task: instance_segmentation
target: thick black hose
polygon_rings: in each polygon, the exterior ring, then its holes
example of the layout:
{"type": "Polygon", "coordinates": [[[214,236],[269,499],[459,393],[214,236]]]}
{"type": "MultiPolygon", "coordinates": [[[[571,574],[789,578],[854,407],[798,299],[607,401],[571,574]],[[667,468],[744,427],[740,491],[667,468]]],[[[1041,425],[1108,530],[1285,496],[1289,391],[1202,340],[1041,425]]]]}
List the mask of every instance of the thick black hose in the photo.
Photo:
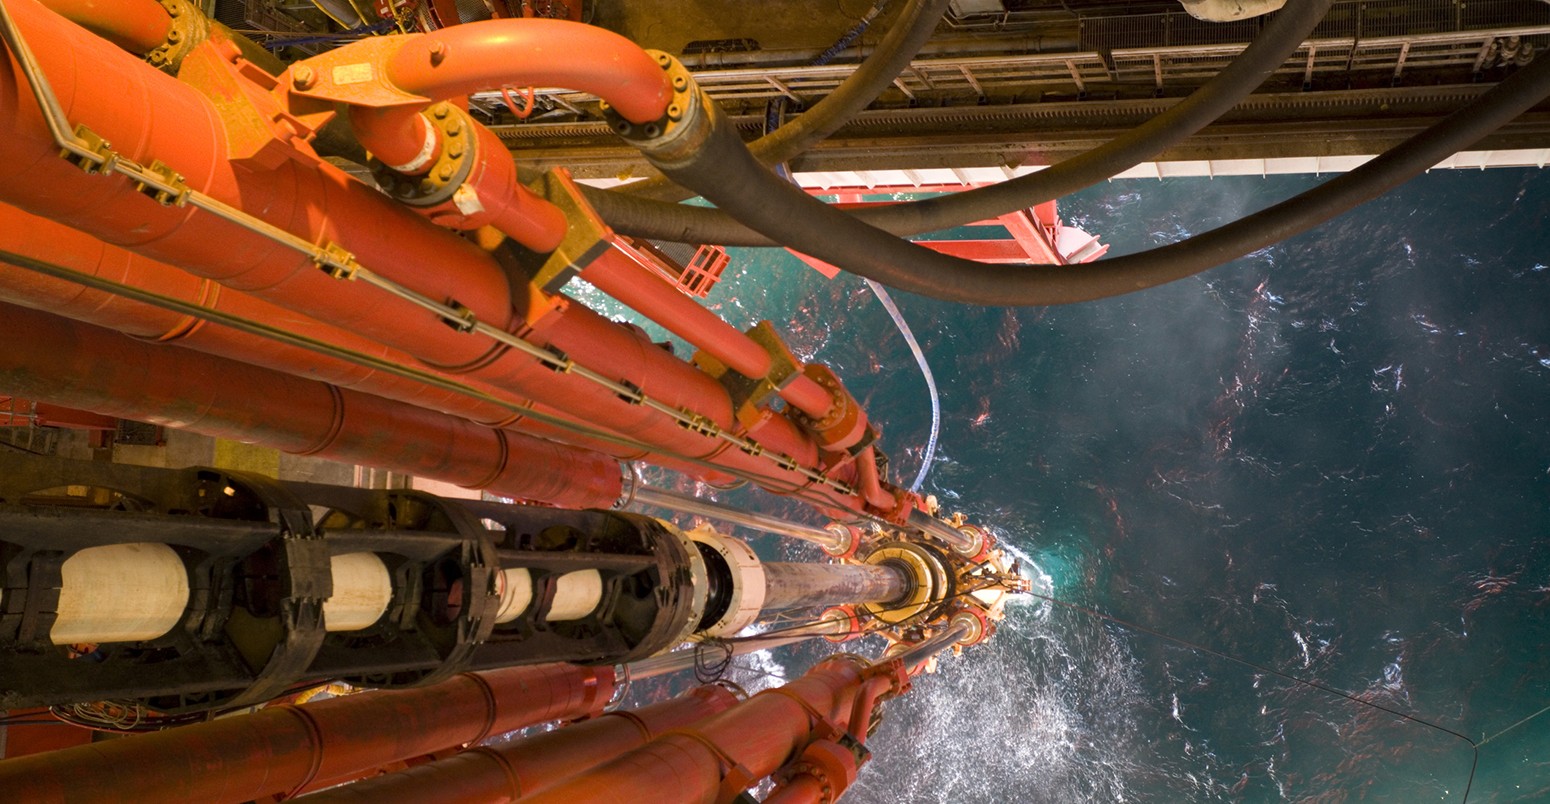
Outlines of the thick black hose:
{"type": "Polygon", "coordinates": [[[1467,148],[1550,96],[1550,58],[1542,58],[1511,76],[1466,107],[1360,167],[1293,198],[1225,226],[1157,249],[1080,266],[1036,265],[990,265],[947,256],[896,237],[841,213],[772,175],[753,159],[725,119],[717,114],[703,152],[689,164],[661,166],[670,177],[698,191],[732,215],[787,246],[889,286],[935,298],[987,306],[1017,306],[1063,304],[1117,296],[1187,277],[1293,236],[1391,190],[1455,152],[1467,148]]]}
{"type": "MultiPolygon", "coordinates": [[[[772,165],[782,163],[802,153],[831,135],[858,113],[867,108],[908,66],[933,33],[948,7],[950,0],[910,0],[871,55],[832,92],[806,112],[773,132],[750,143],[749,148],[761,162],[772,165]]],[[[669,181],[652,179],[624,187],[619,192],[597,191],[588,194],[595,202],[598,192],[640,199],[658,199],[659,203],[683,200],[694,195],[669,181]]],[[[662,204],[676,209],[677,204],[662,204]]]]}
{"type": "MultiPolygon", "coordinates": [[[[1292,55],[1322,19],[1334,0],[1304,0],[1287,6],[1275,15],[1262,33],[1225,69],[1185,99],[1139,127],[1095,149],[1040,171],[990,186],[920,201],[866,208],[850,213],[857,218],[895,235],[906,236],[968,224],[1032,206],[1096,184],[1130,168],[1201,130],[1249,95],[1292,55]]],[[[663,203],[612,191],[588,188],[585,193],[598,212],[615,230],[628,235],[680,242],[743,246],[768,246],[777,244],[720,210],[663,203]]],[[[766,140],[786,131],[784,127],[766,140]]]]}

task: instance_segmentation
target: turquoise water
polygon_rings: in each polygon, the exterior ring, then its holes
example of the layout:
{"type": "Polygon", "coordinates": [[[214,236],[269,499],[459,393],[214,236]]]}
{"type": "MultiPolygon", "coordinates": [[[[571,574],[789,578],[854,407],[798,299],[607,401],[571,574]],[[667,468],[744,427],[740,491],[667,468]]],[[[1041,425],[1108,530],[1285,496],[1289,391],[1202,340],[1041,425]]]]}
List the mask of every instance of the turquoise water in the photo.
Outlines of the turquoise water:
{"type": "MultiPolygon", "coordinates": [[[[972,309],[895,292],[942,386],[943,432],[926,489],[996,530],[1047,573],[1055,595],[1416,717],[1483,743],[1470,802],[1550,800],[1550,714],[1494,736],[1550,704],[1550,235],[1550,174],[1506,171],[1433,173],[1316,231],[1190,280],[1125,298],[1059,309],[972,309]]],[[[1459,737],[1061,607],[1031,602],[1015,607],[998,635],[891,705],[849,802],[1299,801],[1461,801],[1474,753],[1459,737]]],[[[826,280],[784,253],[746,251],[709,301],[740,326],[766,316],[785,328],[798,355],[834,364],[881,423],[896,480],[913,478],[930,423],[924,384],[886,313],[856,277],[826,280]]],[[[1319,182],[1315,177],[1110,182],[1062,202],[1064,216],[1127,253],[1205,230],[1319,182]]],[[[812,657],[798,652],[747,665],[768,673],[799,672],[812,657]]]]}

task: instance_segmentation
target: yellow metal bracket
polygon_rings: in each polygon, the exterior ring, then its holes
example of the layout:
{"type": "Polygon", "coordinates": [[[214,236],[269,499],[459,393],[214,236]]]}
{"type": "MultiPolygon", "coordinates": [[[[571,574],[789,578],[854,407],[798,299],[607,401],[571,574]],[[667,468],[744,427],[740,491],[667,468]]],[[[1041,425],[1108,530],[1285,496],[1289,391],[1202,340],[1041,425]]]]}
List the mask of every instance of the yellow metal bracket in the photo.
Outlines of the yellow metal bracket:
{"type": "Polygon", "coordinates": [[[764,405],[802,371],[802,364],[787,347],[770,321],[761,321],[745,333],[771,357],[770,369],[764,377],[750,378],[734,371],[706,352],[698,350],[692,357],[694,364],[721,383],[731,397],[739,423],[746,429],[751,429],[762,420],[764,405]]]}
{"type": "Polygon", "coordinates": [[[583,197],[567,170],[554,169],[545,172],[539,180],[530,187],[534,192],[560,209],[567,220],[567,230],[560,244],[531,275],[530,282],[549,293],[556,292],[573,276],[613,246],[614,233],[583,197]]]}

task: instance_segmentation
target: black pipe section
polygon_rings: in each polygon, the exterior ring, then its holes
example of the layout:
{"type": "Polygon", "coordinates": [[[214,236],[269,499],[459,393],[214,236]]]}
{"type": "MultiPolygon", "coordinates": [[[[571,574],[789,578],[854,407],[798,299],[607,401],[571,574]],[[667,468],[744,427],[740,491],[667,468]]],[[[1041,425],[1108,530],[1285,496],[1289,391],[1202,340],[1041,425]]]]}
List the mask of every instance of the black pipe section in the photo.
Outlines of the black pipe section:
{"type": "Polygon", "coordinates": [[[699,192],[733,216],[787,246],[889,286],[940,299],[987,306],[1020,306],[1074,303],[1121,295],[1184,278],[1293,236],[1391,190],[1455,152],[1469,147],[1550,95],[1550,58],[1543,58],[1516,73],[1466,107],[1355,170],[1265,210],[1225,226],[1167,246],[1081,266],[1039,265],[992,265],[950,257],[897,238],[834,209],[774,176],[752,159],[731,125],[710,105],[711,130],[698,157],[677,165],[659,165],[665,173],[699,192]]]}
{"type": "MultiPolygon", "coordinates": [[[[1308,0],[1291,4],[1276,14],[1261,34],[1229,66],[1181,102],[1141,126],[1093,150],[1040,171],[993,185],[925,200],[862,209],[848,213],[870,225],[900,237],[934,231],[988,219],[1054,199],[1105,180],[1188,138],[1230,110],[1286,62],[1323,18],[1334,0],[1308,0]]],[[[584,193],[602,217],[619,233],[668,241],[733,246],[771,246],[779,244],[720,209],[667,204],[615,191],[584,187],[584,193]]],[[[824,106],[823,102],[790,125],[797,125],[824,106]]],[[[759,154],[761,162],[782,161],[759,154]]],[[[764,140],[783,134],[786,126],[764,140]]]]}
{"type": "MultiPolygon", "coordinates": [[[[908,66],[933,33],[948,7],[951,0],[911,0],[871,55],[831,93],[805,113],[771,133],[752,142],[748,146],[758,160],[767,165],[782,163],[802,153],[831,135],[857,114],[867,108],[908,66]]],[[[594,190],[585,194],[597,205],[599,193],[670,202],[685,200],[695,194],[661,177],[626,186],[619,191],[594,190]]],[[[695,240],[696,243],[720,243],[715,240],[695,240]]],[[[606,207],[610,200],[603,198],[602,203],[606,207]]],[[[663,204],[676,209],[677,204],[663,204]]]]}

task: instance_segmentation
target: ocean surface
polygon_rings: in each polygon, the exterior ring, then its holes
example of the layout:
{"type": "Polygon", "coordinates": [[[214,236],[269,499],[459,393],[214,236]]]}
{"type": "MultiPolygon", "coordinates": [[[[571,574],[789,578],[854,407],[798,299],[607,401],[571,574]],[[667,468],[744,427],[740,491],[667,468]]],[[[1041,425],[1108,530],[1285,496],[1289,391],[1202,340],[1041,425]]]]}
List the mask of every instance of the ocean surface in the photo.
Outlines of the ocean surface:
{"type": "MultiPolygon", "coordinates": [[[[1550,714],[1521,723],[1550,704],[1550,172],[1436,171],[1317,230],[1194,278],[1119,299],[1060,308],[977,309],[895,292],[941,386],[942,436],[925,489],[998,533],[1056,600],[1109,614],[1170,639],[1047,601],[1017,602],[990,642],[951,659],[890,705],[850,802],[1462,801],[1475,769],[1469,802],[1550,801],[1550,714]]],[[[914,477],[931,421],[924,382],[887,313],[856,276],[826,279],[783,251],[742,250],[708,302],[740,327],[767,317],[783,328],[799,357],[832,364],[881,423],[896,482],[914,477]]],[[[1309,176],[1109,182],[1062,201],[1062,216],[1126,254],[1188,237],[1322,182],[1309,176]]],[[[805,646],[739,659],[726,675],[755,688],[806,669],[821,651],[805,646]]],[[[770,495],[742,493],[738,504],[804,516],[798,507],[770,495]]],[[[808,554],[776,539],[744,533],[769,557],[808,554]]],[[[693,683],[688,675],[638,693],[643,696],[693,683]]]]}

